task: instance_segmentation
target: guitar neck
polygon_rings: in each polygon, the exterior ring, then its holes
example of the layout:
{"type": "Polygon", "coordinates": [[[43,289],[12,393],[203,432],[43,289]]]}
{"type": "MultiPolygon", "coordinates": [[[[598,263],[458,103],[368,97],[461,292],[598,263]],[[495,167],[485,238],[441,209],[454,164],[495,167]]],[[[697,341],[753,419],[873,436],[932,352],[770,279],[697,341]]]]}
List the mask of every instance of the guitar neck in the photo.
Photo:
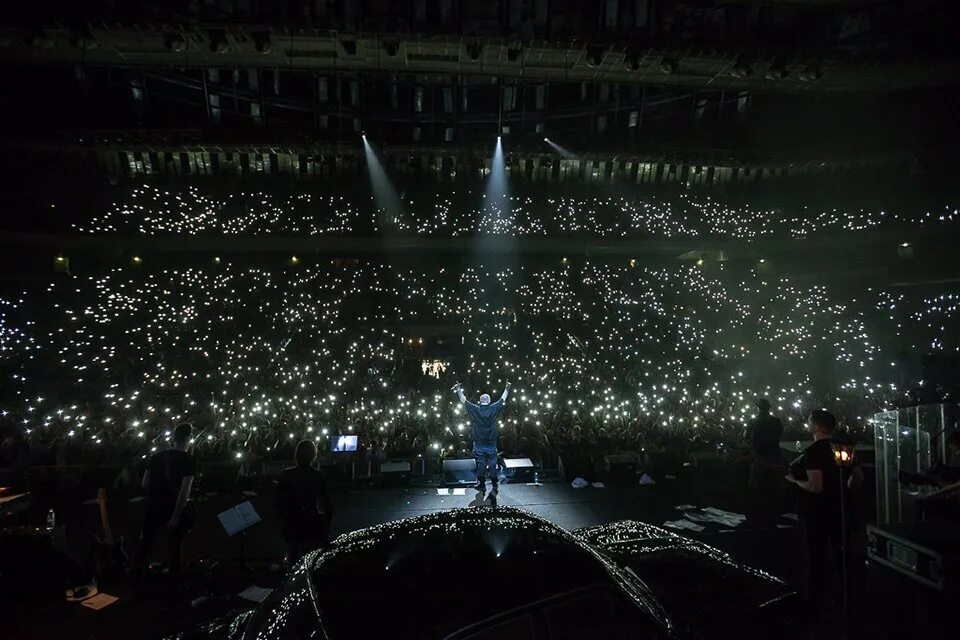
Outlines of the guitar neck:
{"type": "Polygon", "coordinates": [[[104,542],[110,546],[114,543],[108,515],[106,501],[102,496],[98,502],[102,528],[104,536],[104,542]]]}

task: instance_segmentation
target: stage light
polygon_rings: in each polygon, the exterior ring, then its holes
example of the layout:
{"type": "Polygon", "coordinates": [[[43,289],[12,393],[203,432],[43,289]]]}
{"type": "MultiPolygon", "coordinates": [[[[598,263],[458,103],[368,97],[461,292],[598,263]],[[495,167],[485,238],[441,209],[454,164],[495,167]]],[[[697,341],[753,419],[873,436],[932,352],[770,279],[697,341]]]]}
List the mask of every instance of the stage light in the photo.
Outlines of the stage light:
{"type": "Polygon", "coordinates": [[[375,203],[380,213],[380,224],[385,225],[390,225],[395,217],[403,214],[403,205],[392,183],[365,134],[362,137],[368,174],[375,203]]]}
{"type": "Polygon", "coordinates": [[[679,67],[679,63],[675,59],[667,57],[664,57],[659,64],[659,68],[662,73],[667,74],[671,74],[676,73],[679,67]]]}
{"type": "Polygon", "coordinates": [[[209,47],[212,52],[219,54],[223,54],[229,51],[230,48],[227,40],[225,31],[217,29],[208,31],[210,42],[209,47]]]}
{"type": "Polygon", "coordinates": [[[799,80],[806,82],[813,82],[821,78],[821,72],[816,65],[809,65],[801,71],[798,76],[799,80]]]}
{"type": "Polygon", "coordinates": [[[591,67],[597,67],[601,65],[604,59],[605,47],[598,45],[592,45],[587,47],[587,64],[591,67]]]}
{"type": "Polygon", "coordinates": [[[41,31],[39,31],[28,36],[27,35],[26,41],[29,46],[37,48],[52,48],[54,43],[53,39],[45,33],[41,31]]]}
{"type": "Polygon", "coordinates": [[[752,74],[752,65],[750,62],[745,56],[741,55],[736,60],[730,74],[732,77],[740,79],[745,78],[752,74]]]}
{"type": "Polygon", "coordinates": [[[568,149],[547,138],[544,138],[544,141],[557,153],[563,158],[567,159],[571,159],[577,157],[574,153],[568,149]]]}
{"type": "Polygon", "coordinates": [[[267,32],[257,32],[253,34],[254,45],[257,52],[264,54],[269,54],[272,50],[272,42],[270,34],[267,32]]]}
{"type": "Polygon", "coordinates": [[[772,65],[767,70],[764,77],[768,80],[780,80],[787,76],[787,69],[784,61],[779,59],[774,61],[772,65]]]}

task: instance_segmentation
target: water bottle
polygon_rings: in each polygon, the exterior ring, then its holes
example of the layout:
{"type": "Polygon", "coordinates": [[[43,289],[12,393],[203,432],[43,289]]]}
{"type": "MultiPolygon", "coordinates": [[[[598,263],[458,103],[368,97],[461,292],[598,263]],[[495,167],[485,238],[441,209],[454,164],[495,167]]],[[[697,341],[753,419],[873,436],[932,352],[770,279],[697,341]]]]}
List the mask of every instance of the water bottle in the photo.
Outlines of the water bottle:
{"type": "Polygon", "coordinates": [[[56,522],[55,521],[55,514],[53,509],[48,509],[46,520],[46,527],[48,532],[52,532],[54,530],[56,522]]]}

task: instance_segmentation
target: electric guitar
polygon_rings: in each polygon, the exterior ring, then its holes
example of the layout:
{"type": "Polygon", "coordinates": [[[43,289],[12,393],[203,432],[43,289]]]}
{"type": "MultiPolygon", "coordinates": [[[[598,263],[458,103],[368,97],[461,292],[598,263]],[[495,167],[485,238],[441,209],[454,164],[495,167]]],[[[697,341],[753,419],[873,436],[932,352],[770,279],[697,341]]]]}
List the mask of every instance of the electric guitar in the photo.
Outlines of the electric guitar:
{"type": "Polygon", "coordinates": [[[122,580],[125,569],[128,563],[128,557],[124,549],[124,541],[122,537],[115,541],[107,512],[107,492],[105,488],[101,488],[98,492],[97,499],[101,523],[102,535],[96,536],[91,552],[93,563],[94,572],[100,582],[105,583],[117,582],[122,580]]]}

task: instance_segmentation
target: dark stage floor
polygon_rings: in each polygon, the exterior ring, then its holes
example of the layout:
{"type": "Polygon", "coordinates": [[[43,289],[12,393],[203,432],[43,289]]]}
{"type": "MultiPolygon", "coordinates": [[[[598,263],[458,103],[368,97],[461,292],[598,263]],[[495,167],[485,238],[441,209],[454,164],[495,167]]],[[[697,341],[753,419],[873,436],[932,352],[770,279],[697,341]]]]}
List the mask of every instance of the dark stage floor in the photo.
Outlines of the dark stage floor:
{"type": "MultiPolygon", "coordinates": [[[[107,585],[102,590],[121,599],[99,612],[59,601],[44,603],[34,598],[20,603],[12,638],[76,638],[104,640],[113,638],[156,637],[184,625],[221,612],[252,605],[236,598],[214,597],[194,608],[189,603],[200,595],[229,596],[252,584],[273,587],[280,579],[276,564],[284,552],[270,490],[247,495],[264,519],[250,530],[242,551],[256,573],[242,572],[234,561],[242,555],[238,538],[229,538],[217,522],[215,514],[242,496],[201,496],[197,525],[189,538],[189,558],[226,561],[209,576],[193,573],[188,590],[169,599],[159,587],[159,578],[154,582],[158,592],[136,599],[126,584],[107,585]]],[[[615,487],[575,489],[559,480],[538,485],[504,484],[499,491],[499,505],[523,508],[568,529],[625,519],[635,519],[657,524],[682,517],[676,506],[682,504],[742,511],[737,491],[715,491],[710,501],[692,499],[693,486],[662,479],[658,484],[625,488],[615,487]]],[[[427,513],[479,504],[478,494],[471,489],[457,491],[434,486],[344,489],[335,496],[338,507],[332,526],[334,535],[381,523],[427,513]]],[[[793,582],[799,568],[797,530],[787,518],[778,525],[756,528],[745,522],[734,529],[708,523],[703,533],[681,532],[730,552],[738,558],[793,582]]],[[[135,540],[141,504],[118,499],[110,509],[115,528],[129,540],[135,540]]],[[[97,522],[95,505],[85,505],[70,536],[75,556],[82,556],[97,522]]]]}

